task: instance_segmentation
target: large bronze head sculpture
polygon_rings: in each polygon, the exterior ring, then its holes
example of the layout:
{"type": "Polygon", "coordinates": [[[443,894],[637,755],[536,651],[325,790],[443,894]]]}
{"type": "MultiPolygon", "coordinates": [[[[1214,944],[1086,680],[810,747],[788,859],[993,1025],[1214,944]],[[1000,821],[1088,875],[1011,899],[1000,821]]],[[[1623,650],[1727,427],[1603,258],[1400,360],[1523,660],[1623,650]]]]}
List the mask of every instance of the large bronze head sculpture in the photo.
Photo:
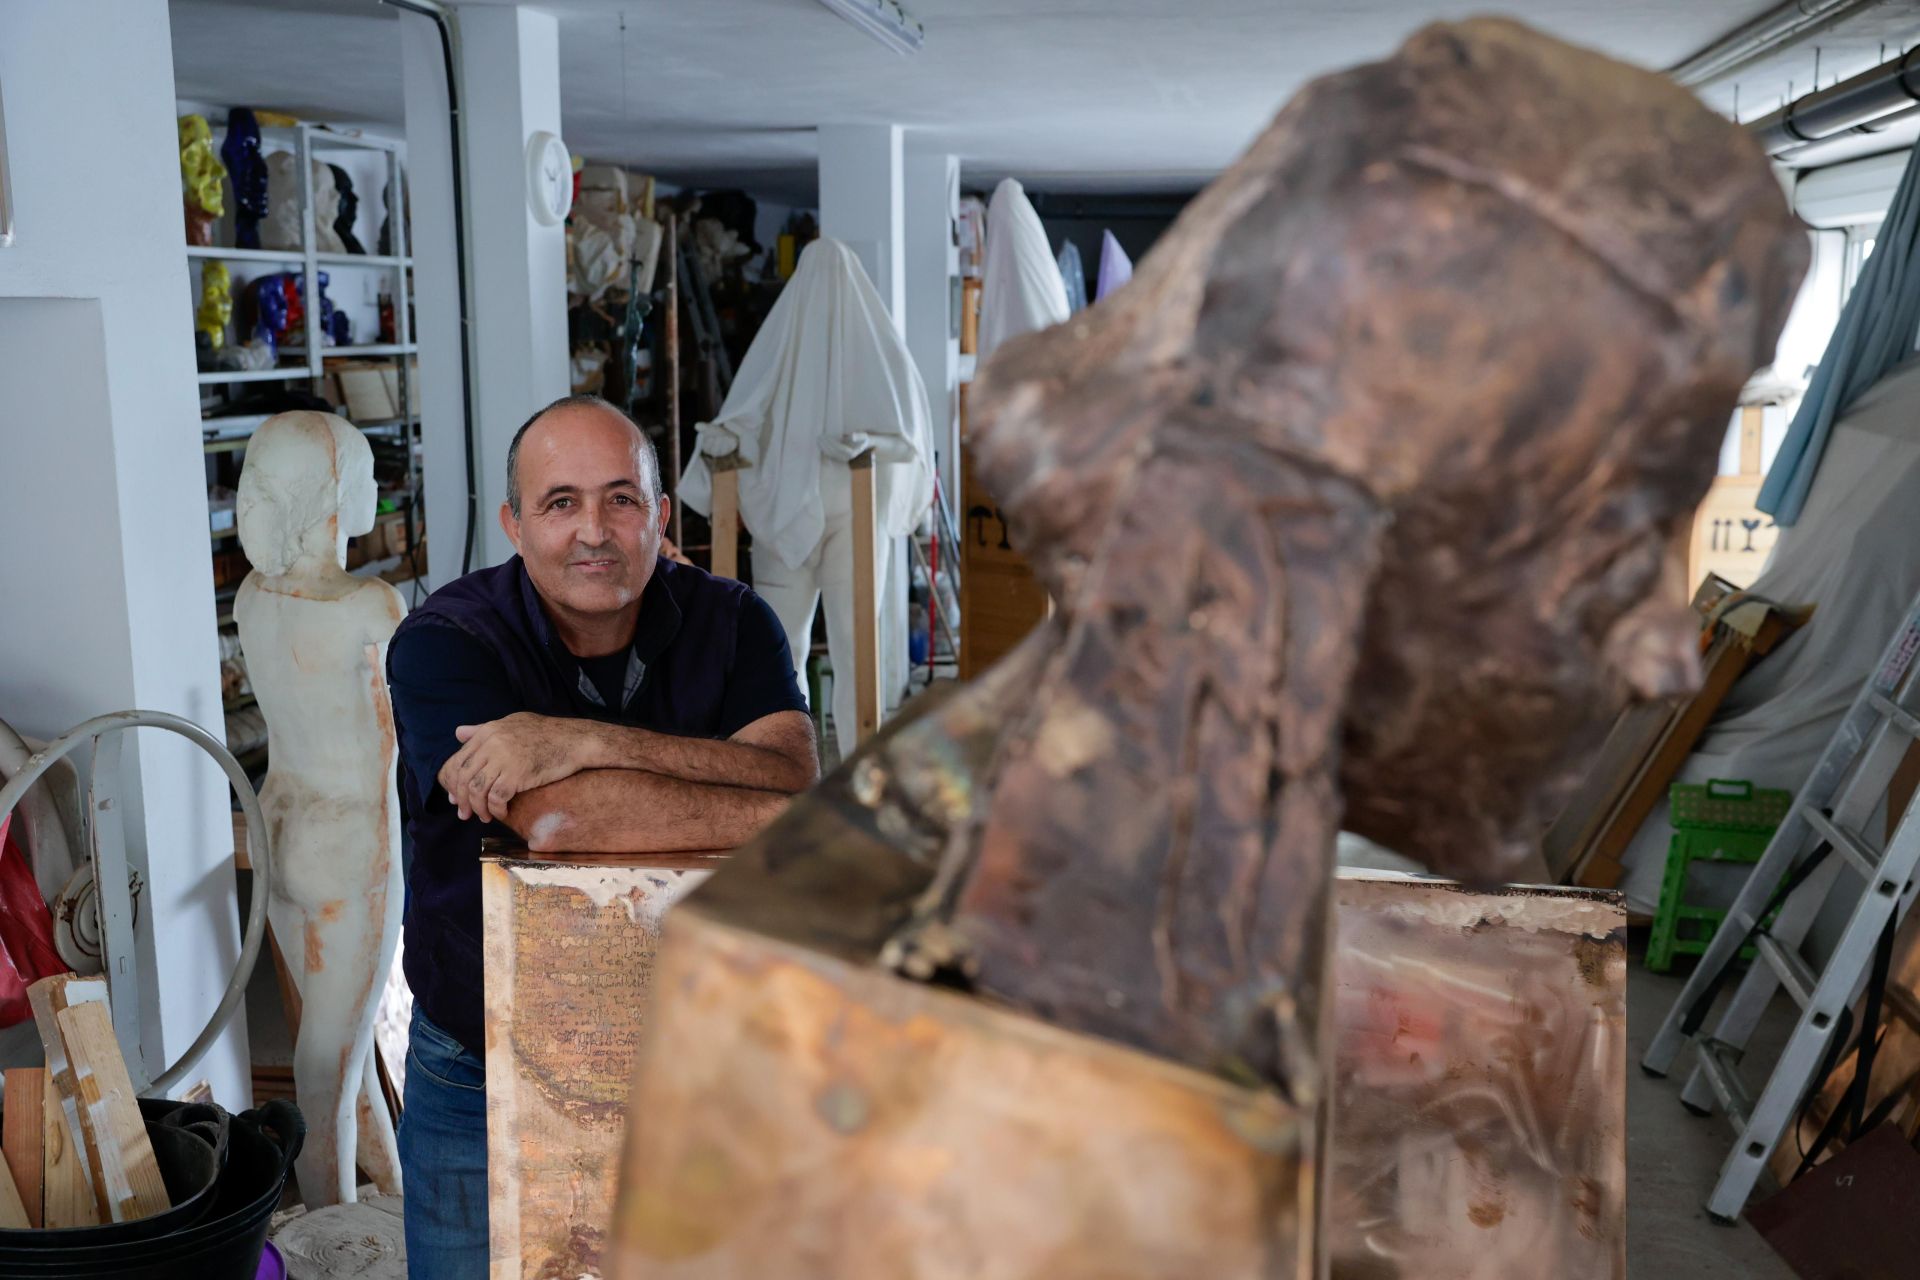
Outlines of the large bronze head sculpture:
{"type": "Polygon", "coordinates": [[[1392,58],[1317,81],[1183,215],[1123,291],[1062,326],[1005,344],[981,372],[970,449],[1057,605],[1046,625],[983,679],[869,744],[703,889],[688,909],[855,961],[952,984],[1062,1028],[1100,1036],[1311,1103],[1317,1095],[1333,839],[1343,824],[1448,873],[1483,882],[1510,878],[1618,702],[1682,687],[1694,670],[1695,623],[1656,592],[1672,539],[1705,493],[1741,383],[1771,356],[1808,248],[1763,157],[1745,133],[1669,82],[1498,20],[1423,30],[1392,58]]]}
{"type": "Polygon", "coordinates": [[[1764,158],[1745,134],[1665,80],[1494,20],[1421,31],[1392,58],[1317,81],[1188,209],[1122,291],[1062,326],[1003,345],[980,374],[969,449],[1055,601],[1054,616],[983,678],[887,728],[676,910],[638,1076],[619,1231],[639,1274],[732,1275],[757,1257],[796,1275],[1312,1275],[1333,843],[1343,824],[1446,872],[1482,882],[1511,879],[1617,702],[1682,687],[1696,668],[1694,623],[1656,591],[1672,539],[1704,494],[1742,381],[1769,359],[1808,251],[1764,158]],[[960,989],[963,1001],[892,975],[960,989]]]}

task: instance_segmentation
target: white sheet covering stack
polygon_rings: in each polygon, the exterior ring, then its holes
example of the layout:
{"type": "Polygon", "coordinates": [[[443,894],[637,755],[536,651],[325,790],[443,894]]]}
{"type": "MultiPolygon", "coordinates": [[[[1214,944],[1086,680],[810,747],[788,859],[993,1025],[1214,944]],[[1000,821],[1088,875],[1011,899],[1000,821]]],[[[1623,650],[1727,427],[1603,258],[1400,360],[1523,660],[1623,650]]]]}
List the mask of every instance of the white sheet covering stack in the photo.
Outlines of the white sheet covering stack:
{"type": "Polygon", "coordinates": [[[997,186],[988,208],[987,239],[979,324],[978,357],[983,361],[1006,339],[1066,321],[1070,314],[1067,291],[1040,218],[1017,180],[1008,178],[997,186]]]}

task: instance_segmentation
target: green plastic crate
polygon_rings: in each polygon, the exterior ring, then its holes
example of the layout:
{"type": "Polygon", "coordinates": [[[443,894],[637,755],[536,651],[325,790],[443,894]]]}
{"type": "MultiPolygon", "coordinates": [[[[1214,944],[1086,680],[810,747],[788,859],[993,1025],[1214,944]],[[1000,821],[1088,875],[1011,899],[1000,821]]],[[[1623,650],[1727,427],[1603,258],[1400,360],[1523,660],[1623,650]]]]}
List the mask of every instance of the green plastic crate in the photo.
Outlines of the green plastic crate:
{"type": "MultiPolygon", "coordinates": [[[[1702,955],[1726,915],[1723,910],[1690,905],[1683,900],[1691,869],[1695,863],[1757,863],[1792,803],[1791,792],[1756,788],[1748,781],[1714,779],[1705,784],[1674,784],[1669,794],[1673,830],[1660,900],[1648,946],[1646,965],[1651,971],[1670,971],[1675,955],[1702,955]]],[[[1742,949],[1742,958],[1752,959],[1752,947],[1742,949]]]]}

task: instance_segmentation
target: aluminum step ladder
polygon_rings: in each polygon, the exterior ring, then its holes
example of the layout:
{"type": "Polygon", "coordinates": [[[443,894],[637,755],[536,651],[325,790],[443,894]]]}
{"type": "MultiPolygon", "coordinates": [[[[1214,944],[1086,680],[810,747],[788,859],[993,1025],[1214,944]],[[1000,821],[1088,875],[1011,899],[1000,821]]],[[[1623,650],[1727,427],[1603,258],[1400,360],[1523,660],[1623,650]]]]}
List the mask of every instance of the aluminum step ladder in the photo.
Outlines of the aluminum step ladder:
{"type": "Polygon", "coordinates": [[[1811,1087],[1829,1041],[1868,978],[1877,940],[1911,903],[1913,874],[1920,859],[1920,805],[1912,806],[1882,850],[1865,833],[1910,745],[1920,738],[1920,682],[1912,679],[1920,646],[1920,596],[1915,596],[1872,675],[1864,684],[1641,1061],[1649,1075],[1666,1076],[1684,1045],[1695,1044],[1698,1061],[1681,1095],[1688,1109],[1706,1115],[1716,1104],[1740,1134],[1707,1201],[1708,1212],[1722,1221],[1735,1221],[1811,1087]],[[1749,1040],[1774,995],[1783,988],[1802,1010],[1796,1027],[1756,1102],[1746,1088],[1738,1068],[1749,1040]],[[1798,950],[1843,871],[1858,877],[1865,887],[1825,971],[1815,974],[1798,950]],[[1758,954],[1709,1035],[1698,1035],[1708,1004],[1751,933],[1758,954]],[[1805,877],[1782,900],[1770,926],[1758,928],[1784,881],[1797,872],[1805,877]]]}

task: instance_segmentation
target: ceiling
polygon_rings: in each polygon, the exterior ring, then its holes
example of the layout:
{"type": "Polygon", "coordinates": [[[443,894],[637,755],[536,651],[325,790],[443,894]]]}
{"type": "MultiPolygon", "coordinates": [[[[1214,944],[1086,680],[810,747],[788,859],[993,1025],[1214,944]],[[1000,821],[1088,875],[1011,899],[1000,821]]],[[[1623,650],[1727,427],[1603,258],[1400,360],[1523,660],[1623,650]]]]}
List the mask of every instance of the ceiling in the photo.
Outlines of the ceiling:
{"type": "MultiPolygon", "coordinates": [[[[816,124],[893,121],[909,127],[909,144],[958,153],[968,186],[985,186],[1010,173],[1041,190],[1118,192],[1191,191],[1230,162],[1292,92],[1317,74],[1383,55],[1425,21],[1492,11],[1520,16],[1554,34],[1651,67],[1669,66],[1774,4],[1774,0],[1167,0],[904,0],[926,27],[926,48],[903,58],[867,38],[812,0],[557,0],[535,6],[559,17],[564,135],[575,152],[697,185],[738,185],[766,198],[813,204],[816,124]]],[[[314,118],[397,129],[403,116],[397,26],[393,12],[372,0],[172,0],[177,93],[187,101],[276,107],[314,118]]],[[[1798,64],[1742,74],[1741,115],[1754,115],[1798,64]]],[[[1860,69],[1881,32],[1868,32],[1844,50],[1835,36],[1820,79],[1860,69]]],[[[1913,39],[1914,4],[1888,1],[1913,39]]],[[[1729,84],[1709,91],[1722,110],[1731,107],[1729,84]]]]}

